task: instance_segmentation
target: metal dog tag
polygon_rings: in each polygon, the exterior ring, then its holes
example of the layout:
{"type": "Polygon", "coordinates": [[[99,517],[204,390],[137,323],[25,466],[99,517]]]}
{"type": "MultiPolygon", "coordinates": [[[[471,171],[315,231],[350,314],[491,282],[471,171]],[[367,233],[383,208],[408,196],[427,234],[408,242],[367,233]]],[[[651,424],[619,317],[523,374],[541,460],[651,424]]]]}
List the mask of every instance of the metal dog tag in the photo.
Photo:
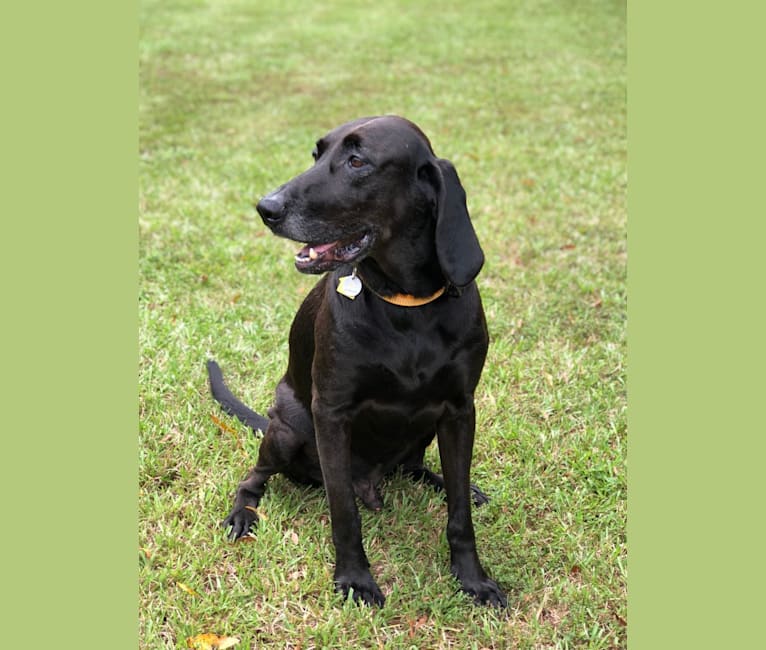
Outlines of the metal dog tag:
{"type": "Polygon", "coordinates": [[[342,295],[352,300],[358,296],[362,289],[362,284],[356,273],[356,269],[354,269],[352,275],[340,277],[336,291],[342,295]]]}

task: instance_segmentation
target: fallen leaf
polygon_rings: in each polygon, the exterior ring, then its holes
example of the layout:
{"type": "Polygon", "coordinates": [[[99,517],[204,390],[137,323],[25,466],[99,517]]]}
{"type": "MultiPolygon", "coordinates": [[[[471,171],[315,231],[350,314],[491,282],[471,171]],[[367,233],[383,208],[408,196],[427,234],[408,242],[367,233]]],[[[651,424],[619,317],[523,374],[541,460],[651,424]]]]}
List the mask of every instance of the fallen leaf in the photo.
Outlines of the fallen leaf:
{"type": "Polygon", "coordinates": [[[206,633],[187,638],[187,647],[196,650],[224,650],[233,647],[239,643],[240,639],[236,637],[221,637],[212,633],[206,633]]]}
{"type": "Polygon", "coordinates": [[[211,418],[221,431],[228,433],[232,436],[239,450],[245,457],[249,457],[249,453],[245,448],[241,439],[239,436],[237,431],[218,418],[214,415],[210,414],[211,418]]]}
{"type": "Polygon", "coordinates": [[[569,243],[561,246],[560,245],[560,250],[572,250],[576,248],[575,244],[569,243]]]}
{"type": "Polygon", "coordinates": [[[146,558],[149,559],[151,558],[151,553],[148,548],[144,547],[140,547],[140,551],[142,551],[146,558]]]}
{"type": "Polygon", "coordinates": [[[423,615],[417,619],[413,621],[409,621],[409,637],[410,639],[414,638],[417,630],[428,622],[428,618],[427,615],[423,615]]]}
{"type": "Polygon", "coordinates": [[[299,544],[299,538],[298,534],[293,531],[291,531],[291,536],[290,534],[291,540],[295,545],[299,544]]]}
{"type": "Polygon", "coordinates": [[[237,437],[237,431],[215,416],[215,415],[211,414],[210,416],[214,423],[218,426],[220,430],[231,434],[237,437]]]}
{"type": "Polygon", "coordinates": [[[217,643],[219,637],[214,634],[206,633],[190,637],[186,640],[188,648],[192,648],[198,650],[208,650],[213,647],[213,643],[217,643]]]}
{"type": "Polygon", "coordinates": [[[196,597],[200,596],[199,595],[196,591],[187,585],[181,582],[176,582],[177,586],[184,591],[190,595],[196,597]]]}
{"type": "Polygon", "coordinates": [[[289,575],[289,580],[294,582],[299,580],[305,577],[305,571],[301,569],[293,571],[289,575]]]}
{"type": "Polygon", "coordinates": [[[244,509],[250,510],[254,513],[261,519],[267,520],[268,518],[263,512],[256,508],[251,506],[244,506],[244,509]]]}

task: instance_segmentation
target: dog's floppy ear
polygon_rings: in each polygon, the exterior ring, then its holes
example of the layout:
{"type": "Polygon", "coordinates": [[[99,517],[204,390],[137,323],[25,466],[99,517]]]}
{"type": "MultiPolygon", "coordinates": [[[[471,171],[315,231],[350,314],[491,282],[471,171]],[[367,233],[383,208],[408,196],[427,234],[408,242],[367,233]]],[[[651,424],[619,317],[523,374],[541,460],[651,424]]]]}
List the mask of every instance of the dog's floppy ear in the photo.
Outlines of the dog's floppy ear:
{"type": "Polygon", "coordinates": [[[454,166],[447,159],[435,159],[424,166],[421,170],[436,190],[436,227],[435,238],[437,255],[442,271],[451,284],[459,288],[470,284],[482,268],[484,261],[484,255],[471,222],[466,203],[466,196],[454,166]]]}

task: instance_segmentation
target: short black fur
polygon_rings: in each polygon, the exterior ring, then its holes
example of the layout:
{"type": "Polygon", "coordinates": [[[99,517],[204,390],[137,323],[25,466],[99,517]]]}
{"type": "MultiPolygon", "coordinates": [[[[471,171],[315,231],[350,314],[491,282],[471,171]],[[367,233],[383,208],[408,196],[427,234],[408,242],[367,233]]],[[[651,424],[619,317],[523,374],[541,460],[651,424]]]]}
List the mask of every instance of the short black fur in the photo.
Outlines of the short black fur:
{"type": "Polygon", "coordinates": [[[224,410],[265,433],[256,465],[239,485],[231,512],[224,522],[232,539],[246,535],[257,520],[256,511],[270,476],[279,472],[300,483],[324,485],[328,497],[336,555],[335,588],[365,603],[382,605],[385,599],[370,572],[363,546],[356,498],[373,511],[384,506],[379,486],[382,479],[396,469],[446,492],[448,506],[447,536],[451,551],[451,568],[464,590],[479,602],[504,607],[507,599],[495,581],[488,577],[478,559],[471,515],[471,501],[479,505],[488,499],[469,479],[475,424],[474,394],[487,352],[488,336],[481,300],[474,280],[485,260],[469,217],[463,188],[451,162],[435,157],[429,141],[416,125],[400,117],[362,118],[336,128],[316,143],[315,165],[260,201],[256,209],[274,234],[307,244],[296,256],[296,267],[306,273],[325,273],[300,306],[289,334],[290,351],[287,371],[277,387],[275,403],[266,418],[252,411],[229,393],[216,362],[208,362],[211,391],[224,410]],[[353,301],[335,291],[340,277],[349,275],[355,267],[366,286],[353,301]],[[444,477],[423,467],[424,452],[437,437],[444,477]],[[445,287],[454,289],[416,308],[388,303],[384,298],[403,293],[427,301],[445,287]]]}

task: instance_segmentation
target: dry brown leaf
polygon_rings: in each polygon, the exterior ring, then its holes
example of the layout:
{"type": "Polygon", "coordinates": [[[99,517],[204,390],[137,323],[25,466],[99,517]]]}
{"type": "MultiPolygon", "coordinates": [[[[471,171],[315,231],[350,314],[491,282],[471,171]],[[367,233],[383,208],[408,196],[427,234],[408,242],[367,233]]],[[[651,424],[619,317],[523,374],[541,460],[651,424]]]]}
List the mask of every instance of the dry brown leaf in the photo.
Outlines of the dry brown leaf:
{"type": "Polygon", "coordinates": [[[187,647],[196,650],[222,650],[233,647],[241,641],[236,637],[221,637],[212,633],[205,633],[187,638],[187,647]]]}
{"type": "Polygon", "coordinates": [[[409,638],[413,639],[415,635],[417,630],[428,622],[428,618],[427,615],[421,615],[417,620],[413,620],[409,621],[409,638]]]}
{"type": "Polygon", "coordinates": [[[214,423],[218,426],[220,430],[231,434],[237,437],[237,431],[215,416],[215,415],[211,414],[210,416],[214,423]]]}
{"type": "Polygon", "coordinates": [[[231,427],[214,415],[210,414],[211,418],[221,431],[230,434],[234,440],[237,447],[244,457],[248,457],[250,455],[243,445],[243,443],[236,430],[231,427]]]}
{"type": "Polygon", "coordinates": [[[197,650],[209,650],[213,648],[213,644],[217,642],[219,638],[216,634],[206,633],[187,638],[187,647],[197,650]]]}
{"type": "Polygon", "coordinates": [[[252,506],[244,506],[244,510],[245,509],[249,510],[257,515],[259,519],[267,520],[268,518],[262,511],[252,506]]]}
{"type": "Polygon", "coordinates": [[[200,596],[199,595],[196,591],[187,585],[181,582],[176,582],[177,586],[184,591],[190,595],[196,597],[200,596]]]}

